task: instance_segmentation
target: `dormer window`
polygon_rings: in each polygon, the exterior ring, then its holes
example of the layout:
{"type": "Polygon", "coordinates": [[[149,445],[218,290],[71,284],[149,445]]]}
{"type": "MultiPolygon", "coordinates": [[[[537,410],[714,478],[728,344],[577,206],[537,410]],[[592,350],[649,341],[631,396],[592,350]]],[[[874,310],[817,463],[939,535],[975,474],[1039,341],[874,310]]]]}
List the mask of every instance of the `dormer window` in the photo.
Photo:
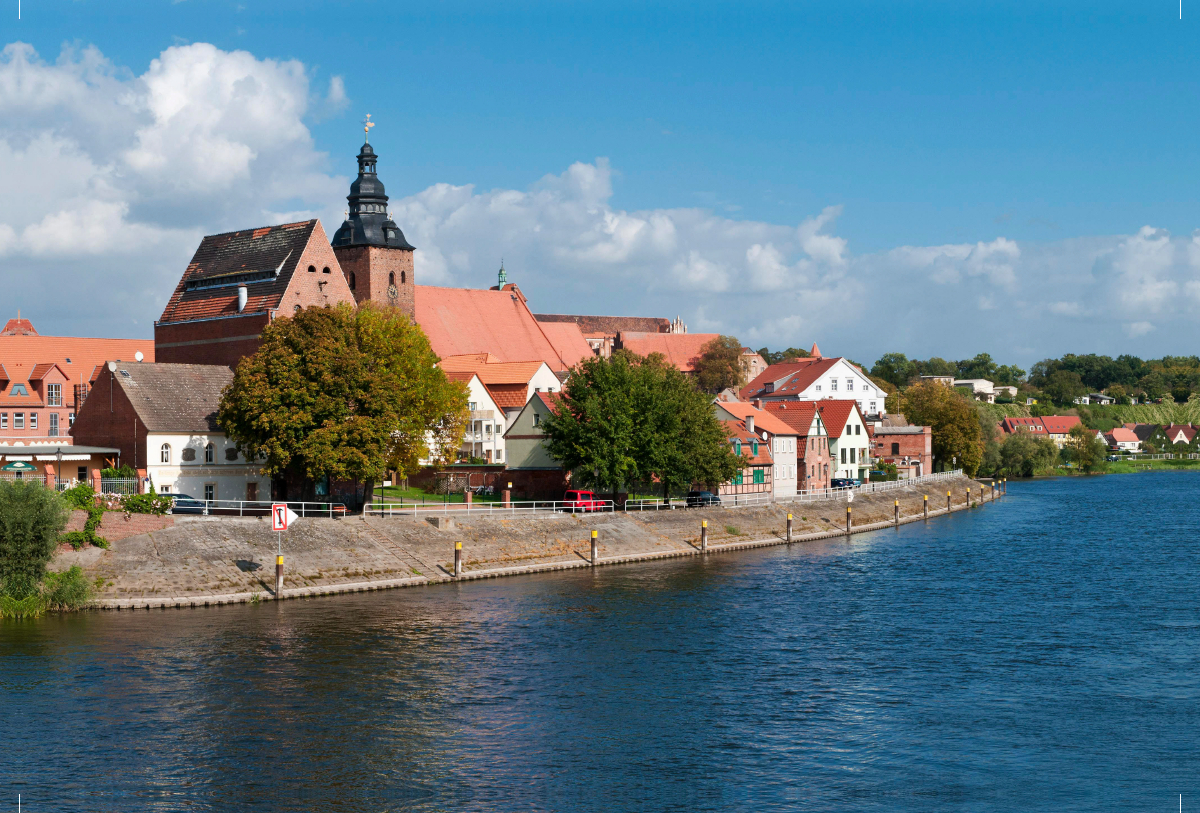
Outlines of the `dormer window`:
{"type": "Polygon", "coordinates": [[[10,391],[10,395],[15,396],[28,396],[28,391],[24,383],[14,383],[10,391]]]}
{"type": "Polygon", "coordinates": [[[742,445],[740,440],[734,440],[734,451],[735,455],[740,456],[742,455],[742,445]]]}

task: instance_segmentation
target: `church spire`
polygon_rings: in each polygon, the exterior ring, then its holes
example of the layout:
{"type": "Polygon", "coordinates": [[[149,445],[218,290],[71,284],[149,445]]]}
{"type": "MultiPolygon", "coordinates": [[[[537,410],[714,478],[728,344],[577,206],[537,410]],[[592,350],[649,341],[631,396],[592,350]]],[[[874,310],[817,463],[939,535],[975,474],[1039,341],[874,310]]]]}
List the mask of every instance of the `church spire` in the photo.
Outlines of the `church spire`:
{"type": "Polygon", "coordinates": [[[503,287],[507,282],[507,277],[503,261],[503,258],[501,264],[498,274],[498,289],[503,289],[503,287]]]}
{"type": "Polygon", "coordinates": [[[358,167],[358,176],[352,184],[347,198],[349,209],[345,220],[331,241],[333,247],[368,245],[389,247],[413,250],[400,229],[388,214],[388,197],[377,173],[377,155],[367,140],[371,127],[375,126],[368,114],[364,121],[364,142],[357,157],[358,167]]]}

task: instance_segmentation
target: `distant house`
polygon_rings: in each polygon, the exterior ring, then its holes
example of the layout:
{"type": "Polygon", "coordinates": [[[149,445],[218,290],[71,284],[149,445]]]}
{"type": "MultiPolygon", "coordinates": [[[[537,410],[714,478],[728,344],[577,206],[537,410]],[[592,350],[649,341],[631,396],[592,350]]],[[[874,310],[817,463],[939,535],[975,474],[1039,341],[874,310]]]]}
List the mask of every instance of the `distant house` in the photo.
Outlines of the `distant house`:
{"type": "Polygon", "coordinates": [[[816,402],[815,407],[824,425],[828,438],[832,473],[830,477],[839,478],[867,479],[870,467],[870,452],[871,440],[867,421],[856,401],[848,400],[827,400],[816,402]]]}
{"type": "Polygon", "coordinates": [[[744,380],[749,381],[754,379],[767,369],[768,365],[760,354],[747,347],[742,347],[741,363],[746,376],[744,380]]]}
{"type": "Polygon", "coordinates": [[[1100,393],[1091,393],[1077,397],[1073,402],[1081,405],[1110,405],[1115,403],[1115,399],[1110,396],[1100,393]]]}
{"type": "Polygon", "coordinates": [[[1195,437],[1197,432],[1197,427],[1189,424],[1181,425],[1172,424],[1162,428],[1165,434],[1169,443],[1186,445],[1191,443],[1195,437]]]}
{"type": "Polygon", "coordinates": [[[570,480],[570,475],[557,460],[551,457],[544,444],[544,428],[546,419],[561,409],[561,393],[540,391],[532,394],[524,408],[511,420],[504,437],[509,464],[502,477],[513,484],[513,493],[523,499],[540,499],[561,500],[570,480]]]}
{"type": "Polygon", "coordinates": [[[814,343],[810,358],[793,359],[771,365],[741,390],[743,401],[761,400],[765,403],[777,401],[819,401],[831,399],[853,399],[862,413],[874,419],[886,414],[885,401],[886,393],[861,370],[844,358],[822,358],[819,348],[814,343]]]}
{"type": "Polygon", "coordinates": [[[1016,386],[1006,385],[996,385],[994,389],[997,397],[1003,395],[1011,399],[1015,399],[1019,390],[1016,386]]]}
{"type": "Polygon", "coordinates": [[[459,457],[483,459],[490,463],[501,463],[505,461],[504,433],[506,422],[506,414],[475,372],[447,372],[447,377],[453,381],[459,381],[467,383],[469,420],[463,439],[459,457]]]}
{"type": "Polygon", "coordinates": [[[596,355],[605,358],[609,358],[613,350],[620,348],[619,337],[621,333],[652,333],[683,334],[687,333],[687,326],[677,317],[673,320],[655,317],[627,317],[551,314],[535,314],[535,318],[541,323],[571,323],[576,325],[587,343],[596,355]]]}
{"type": "Polygon", "coordinates": [[[957,388],[966,388],[971,390],[973,397],[977,400],[984,401],[988,403],[994,403],[996,395],[996,390],[993,382],[985,379],[957,379],[953,381],[953,386],[957,388]]]}
{"type": "Polygon", "coordinates": [[[1127,452],[1135,452],[1140,450],[1141,442],[1138,437],[1132,430],[1125,427],[1117,427],[1110,432],[1105,434],[1104,439],[1110,449],[1127,452]]]}
{"type": "Polygon", "coordinates": [[[1001,435],[1010,435],[1020,431],[1027,432],[1038,437],[1047,437],[1053,440],[1059,448],[1063,447],[1072,427],[1081,422],[1077,416],[1044,416],[1042,417],[1007,417],[998,423],[997,428],[1001,435]]]}
{"type": "Polygon", "coordinates": [[[774,496],[783,499],[789,498],[797,494],[799,471],[798,464],[798,452],[803,453],[800,449],[799,432],[788,423],[768,412],[748,403],[714,401],[714,411],[719,420],[735,423],[744,429],[747,434],[761,437],[770,447],[773,464],[771,475],[774,496]]]}
{"type": "MultiPolygon", "coordinates": [[[[535,392],[561,392],[562,382],[546,363],[541,361],[521,361],[501,362],[489,353],[444,357],[438,364],[446,373],[470,373],[478,376],[480,381],[487,390],[490,398],[502,414],[495,417],[495,431],[503,435],[506,425],[522,411],[535,392]]],[[[504,462],[500,457],[494,462],[504,462]]]]}

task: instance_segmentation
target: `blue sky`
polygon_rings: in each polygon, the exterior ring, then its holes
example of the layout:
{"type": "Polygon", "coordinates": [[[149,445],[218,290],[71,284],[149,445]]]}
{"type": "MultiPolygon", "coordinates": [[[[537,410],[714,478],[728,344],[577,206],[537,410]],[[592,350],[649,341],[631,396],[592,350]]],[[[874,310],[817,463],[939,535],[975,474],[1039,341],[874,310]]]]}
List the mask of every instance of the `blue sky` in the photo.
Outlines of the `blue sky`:
{"type": "MultiPolygon", "coordinates": [[[[1188,7],[1169,2],[898,2],[473,4],[185,2],[171,3],[25,0],[0,26],[7,49],[0,63],[0,132],[15,168],[40,155],[62,168],[83,154],[91,181],[62,187],[70,198],[0,210],[0,264],[44,332],[145,336],[200,234],[258,224],[269,215],[316,215],[335,230],[366,111],[379,123],[371,136],[401,225],[418,247],[418,281],[469,286],[488,285],[502,255],[538,310],[681,315],[693,330],[732,332],[754,347],[812,343],[866,361],[890,350],[958,357],[982,351],[1023,364],[1064,352],[1191,353],[1200,291],[1197,131],[1197,59],[1188,7]],[[58,225],[103,209],[117,220],[95,220],[86,233],[127,234],[106,248],[72,251],[46,237],[58,225]],[[240,70],[279,103],[250,129],[229,108],[240,70]],[[49,82],[76,82],[58,95],[30,89],[33,71],[49,82]],[[172,120],[176,98],[197,104],[189,123],[172,120]],[[27,279],[60,281],[52,298],[27,279]],[[119,114],[88,119],[108,103],[119,114]],[[245,144],[245,161],[225,148],[245,144]],[[195,75],[226,76],[199,86],[195,75]]],[[[0,171],[0,194],[20,199],[32,177],[0,171]]]]}

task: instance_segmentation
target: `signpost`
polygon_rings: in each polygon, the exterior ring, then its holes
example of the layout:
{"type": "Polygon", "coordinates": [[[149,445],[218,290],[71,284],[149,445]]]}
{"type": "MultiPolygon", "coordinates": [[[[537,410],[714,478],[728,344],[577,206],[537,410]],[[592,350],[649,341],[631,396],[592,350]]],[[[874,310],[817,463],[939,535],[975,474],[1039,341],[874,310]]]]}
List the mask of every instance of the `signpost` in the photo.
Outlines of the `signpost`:
{"type": "Polygon", "coordinates": [[[278,532],[275,587],[275,596],[277,600],[282,597],[283,583],[283,571],[284,559],[282,553],[282,532],[288,530],[294,521],[300,517],[285,503],[273,503],[272,508],[272,529],[278,532]]]}

